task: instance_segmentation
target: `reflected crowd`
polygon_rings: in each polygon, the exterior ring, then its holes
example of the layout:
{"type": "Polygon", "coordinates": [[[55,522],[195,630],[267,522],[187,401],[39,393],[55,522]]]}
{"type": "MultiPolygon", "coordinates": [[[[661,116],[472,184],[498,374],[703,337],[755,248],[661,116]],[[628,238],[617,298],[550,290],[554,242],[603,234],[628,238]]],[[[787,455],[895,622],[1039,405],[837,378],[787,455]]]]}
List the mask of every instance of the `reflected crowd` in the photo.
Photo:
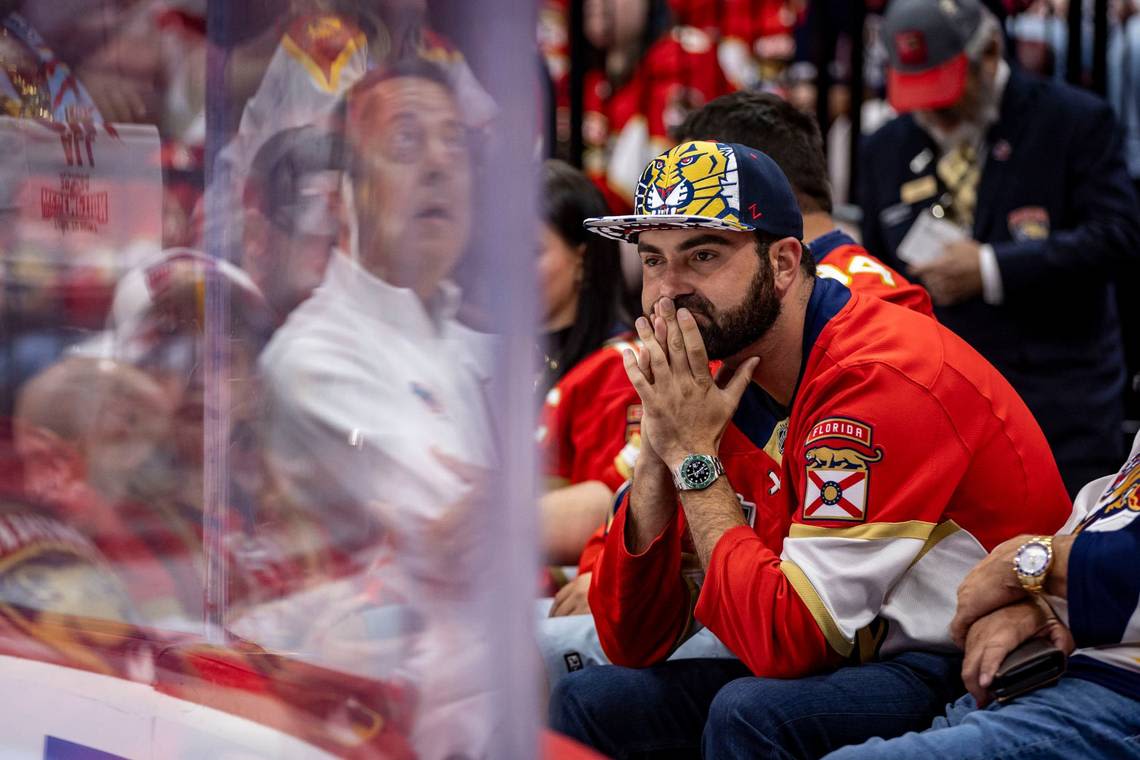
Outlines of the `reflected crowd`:
{"type": "MultiPolygon", "coordinates": [[[[430,27],[424,2],[263,3],[226,34],[207,36],[205,2],[110,2],[87,16],[74,4],[6,2],[3,7],[3,173],[4,445],[3,652],[141,681],[176,694],[188,678],[219,688],[200,660],[223,659],[280,702],[280,717],[268,723],[327,750],[357,756],[483,757],[495,722],[488,630],[480,624],[481,516],[497,457],[488,417],[493,338],[460,320],[464,297],[452,277],[469,242],[475,177],[473,147],[497,109],[454,45],[430,27]],[[206,69],[209,56],[227,61],[227,110],[236,116],[208,171],[206,69]]],[[[266,723],[253,707],[232,708],[266,723]]]]}

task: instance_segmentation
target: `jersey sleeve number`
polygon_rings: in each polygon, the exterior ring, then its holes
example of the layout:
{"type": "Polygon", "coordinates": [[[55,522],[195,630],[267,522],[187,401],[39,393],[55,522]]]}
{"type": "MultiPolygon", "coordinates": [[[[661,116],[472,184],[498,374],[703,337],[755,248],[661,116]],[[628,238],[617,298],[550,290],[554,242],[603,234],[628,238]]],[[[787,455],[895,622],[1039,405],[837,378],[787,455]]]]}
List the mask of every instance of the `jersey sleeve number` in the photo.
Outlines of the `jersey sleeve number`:
{"type": "Polygon", "coordinates": [[[860,274],[877,275],[886,287],[898,287],[892,274],[884,265],[866,256],[856,255],[849,262],[845,271],[831,264],[821,264],[817,266],[817,276],[838,280],[846,286],[850,285],[854,276],[860,274]]]}

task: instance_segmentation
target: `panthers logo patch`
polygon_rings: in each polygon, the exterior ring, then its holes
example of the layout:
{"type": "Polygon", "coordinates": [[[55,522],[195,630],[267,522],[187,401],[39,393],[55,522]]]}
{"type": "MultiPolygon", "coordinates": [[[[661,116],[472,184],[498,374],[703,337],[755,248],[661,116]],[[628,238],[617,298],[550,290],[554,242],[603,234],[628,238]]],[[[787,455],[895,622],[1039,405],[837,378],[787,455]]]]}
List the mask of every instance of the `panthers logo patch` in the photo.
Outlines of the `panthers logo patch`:
{"type": "Polygon", "coordinates": [[[1034,240],[1043,240],[1049,237],[1050,229],[1050,221],[1048,213],[1043,207],[1037,206],[1018,208],[1008,214],[1008,225],[1011,236],[1016,242],[1024,242],[1034,240]]]}
{"type": "Polygon", "coordinates": [[[692,215],[719,219],[739,225],[739,182],[735,152],[728,146],[710,142],[687,142],[674,148],[651,162],[640,179],[636,195],[635,213],[647,215],[692,215]]]}
{"type": "Polygon", "coordinates": [[[814,424],[805,441],[806,476],[802,520],[807,521],[839,521],[860,522],[866,520],[870,477],[870,465],[883,459],[883,449],[872,447],[872,428],[867,424],[847,418],[826,418],[814,424]]]}

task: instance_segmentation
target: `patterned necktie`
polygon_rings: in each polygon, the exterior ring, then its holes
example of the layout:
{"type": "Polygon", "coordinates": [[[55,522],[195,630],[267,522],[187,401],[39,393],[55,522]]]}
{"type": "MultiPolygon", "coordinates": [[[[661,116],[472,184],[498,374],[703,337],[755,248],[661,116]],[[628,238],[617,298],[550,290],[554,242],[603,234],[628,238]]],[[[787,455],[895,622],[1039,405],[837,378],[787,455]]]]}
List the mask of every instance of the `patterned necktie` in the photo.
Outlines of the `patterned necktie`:
{"type": "Polygon", "coordinates": [[[968,230],[973,228],[977,186],[980,178],[980,170],[977,159],[977,152],[973,146],[965,145],[958,147],[942,156],[936,166],[936,173],[946,188],[950,202],[946,211],[956,223],[968,230]]]}

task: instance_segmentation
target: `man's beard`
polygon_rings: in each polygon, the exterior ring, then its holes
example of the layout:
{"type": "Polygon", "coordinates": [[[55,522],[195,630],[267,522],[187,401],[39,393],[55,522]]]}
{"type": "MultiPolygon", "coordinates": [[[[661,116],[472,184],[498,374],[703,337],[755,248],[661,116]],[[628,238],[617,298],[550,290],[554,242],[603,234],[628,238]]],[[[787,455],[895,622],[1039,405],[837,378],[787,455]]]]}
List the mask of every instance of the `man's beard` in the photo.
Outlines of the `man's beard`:
{"type": "Polygon", "coordinates": [[[737,355],[756,342],[768,332],[780,314],[781,304],[776,294],[772,269],[765,249],[760,257],[761,264],[753,278],[748,291],[742,303],[733,309],[719,310],[704,297],[694,293],[677,297],[674,301],[677,308],[687,308],[695,316],[704,316],[704,321],[698,320],[697,324],[710,360],[722,360],[737,355]]]}
{"type": "Polygon", "coordinates": [[[976,90],[971,97],[972,101],[964,110],[961,104],[941,110],[958,112],[960,120],[954,127],[948,128],[942,126],[929,112],[915,111],[913,115],[916,121],[934,140],[942,152],[948,152],[964,146],[976,146],[980,144],[991,126],[999,120],[1001,103],[995,80],[980,80],[975,84],[976,90]]]}

